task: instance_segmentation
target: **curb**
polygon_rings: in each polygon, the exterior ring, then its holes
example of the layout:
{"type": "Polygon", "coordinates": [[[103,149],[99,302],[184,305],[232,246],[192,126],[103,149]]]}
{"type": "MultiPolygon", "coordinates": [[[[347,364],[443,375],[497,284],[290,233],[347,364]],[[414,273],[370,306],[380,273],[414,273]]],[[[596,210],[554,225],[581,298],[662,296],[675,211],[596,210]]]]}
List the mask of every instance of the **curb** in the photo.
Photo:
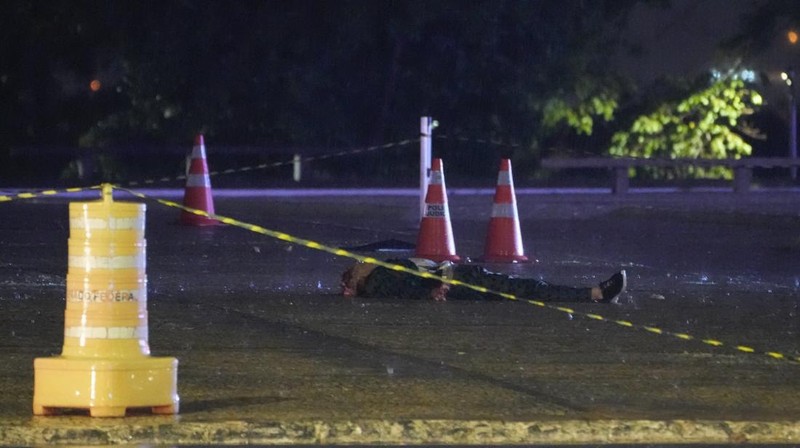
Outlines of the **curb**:
{"type": "Polygon", "coordinates": [[[0,423],[0,445],[96,445],[157,444],[190,445],[205,444],[223,445],[328,444],[517,444],[660,443],[664,444],[705,443],[790,443],[800,441],[800,421],[749,421],[633,420],[550,420],[521,422],[456,420],[429,420],[425,419],[329,421],[316,420],[248,422],[242,421],[202,422],[178,422],[179,417],[137,417],[111,420],[76,417],[36,418],[18,424],[0,423]]]}

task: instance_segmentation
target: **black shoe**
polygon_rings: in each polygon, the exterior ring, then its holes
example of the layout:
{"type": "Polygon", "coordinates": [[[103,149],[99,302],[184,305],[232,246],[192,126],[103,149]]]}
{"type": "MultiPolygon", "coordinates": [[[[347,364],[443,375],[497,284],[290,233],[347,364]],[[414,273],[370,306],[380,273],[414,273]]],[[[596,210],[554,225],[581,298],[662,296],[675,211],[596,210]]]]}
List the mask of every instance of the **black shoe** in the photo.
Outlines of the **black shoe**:
{"type": "Polygon", "coordinates": [[[625,291],[627,284],[626,270],[622,270],[612,275],[607,281],[600,282],[599,287],[602,294],[602,299],[598,302],[606,303],[610,302],[618,297],[621,293],[625,291]]]}

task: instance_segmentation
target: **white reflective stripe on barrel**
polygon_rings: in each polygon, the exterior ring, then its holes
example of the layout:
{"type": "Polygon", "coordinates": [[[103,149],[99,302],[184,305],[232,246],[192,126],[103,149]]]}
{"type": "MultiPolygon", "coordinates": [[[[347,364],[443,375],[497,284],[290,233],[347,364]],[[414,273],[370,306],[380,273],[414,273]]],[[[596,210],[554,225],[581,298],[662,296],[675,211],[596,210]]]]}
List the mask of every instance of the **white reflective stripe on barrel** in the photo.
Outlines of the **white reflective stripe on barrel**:
{"type": "Polygon", "coordinates": [[[144,253],[130,256],[114,256],[110,257],[96,256],[76,256],[70,255],[68,258],[68,266],[71,268],[78,268],[87,270],[96,269],[129,269],[134,268],[144,270],[146,265],[144,253]]]}
{"type": "Polygon", "coordinates": [[[77,326],[75,327],[65,327],[64,336],[68,337],[86,339],[137,339],[146,338],[148,333],[148,326],[128,327],[91,327],[77,326]]]}
{"type": "Polygon", "coordinates": [[[70,219],[70,227],[73,228],[97,230],[109,229],[114,230],[123,230],[144,229],[144,222],[143,218],[115,218],[111,217],[107,219],[82,217],[70,219]]]}

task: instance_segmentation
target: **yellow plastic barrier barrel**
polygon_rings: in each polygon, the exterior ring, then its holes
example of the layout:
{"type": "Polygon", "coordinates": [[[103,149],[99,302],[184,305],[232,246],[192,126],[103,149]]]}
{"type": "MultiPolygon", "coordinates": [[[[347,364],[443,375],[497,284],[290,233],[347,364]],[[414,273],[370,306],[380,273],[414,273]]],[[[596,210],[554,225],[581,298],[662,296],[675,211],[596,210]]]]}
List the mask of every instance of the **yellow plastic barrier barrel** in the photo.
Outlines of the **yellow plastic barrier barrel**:
{"type": "Polygon", "coordinates": [[[102,201],[70,203],[70,230],[63,351],[61,356],[35,359],[33,411],[34,415],[51,415],[62,409],[88,409],[91,417],[123,417],[129,408],[148,408],[155,414],[176,414],[180,404],[177,392],[177,358],[151,357],[148,340],[145,216],[145,204],[113,202],[111,186],[104,186],[102,201]]]}

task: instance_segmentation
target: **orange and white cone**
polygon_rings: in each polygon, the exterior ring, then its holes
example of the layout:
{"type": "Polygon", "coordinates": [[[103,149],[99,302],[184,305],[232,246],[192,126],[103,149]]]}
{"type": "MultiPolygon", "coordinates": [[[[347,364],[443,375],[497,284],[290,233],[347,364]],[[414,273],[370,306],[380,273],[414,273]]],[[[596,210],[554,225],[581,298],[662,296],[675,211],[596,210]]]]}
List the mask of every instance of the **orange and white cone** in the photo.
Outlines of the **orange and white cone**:
{"type": "MultiPolygon", "coordinates": [[[[183,204],[186,207],[202,211],[208,214],[215,214],[214,208],[204,142],[204,138],[202,134],[198,134],[195,139],[188,172],[183,204]]],[[[180,222],[186,225],[203,226],[218,225],[219,221],[215,219],[200,215],[195,214],[184,210],[181,214],[180,222]]]]}
{"type": "Polygon", "coordinates": [[[502,159],[501,161],[491,218],[488,228],[485,250],[483,260],[487,262],[523,262],[529,259],[524,253],[512,176],[511,163],[509,159],[502,159]]]}
{"type": "Polygon", "coordinates": [[[425,210],[421,222],[416,247],[416,257],[429,259],[437,262],[446,261],[459,261],[460,257],[455,254],[455,247],[447,199],[442,160],[438,158],[432,160],[431,176],[425,200],[425,210]]]}

